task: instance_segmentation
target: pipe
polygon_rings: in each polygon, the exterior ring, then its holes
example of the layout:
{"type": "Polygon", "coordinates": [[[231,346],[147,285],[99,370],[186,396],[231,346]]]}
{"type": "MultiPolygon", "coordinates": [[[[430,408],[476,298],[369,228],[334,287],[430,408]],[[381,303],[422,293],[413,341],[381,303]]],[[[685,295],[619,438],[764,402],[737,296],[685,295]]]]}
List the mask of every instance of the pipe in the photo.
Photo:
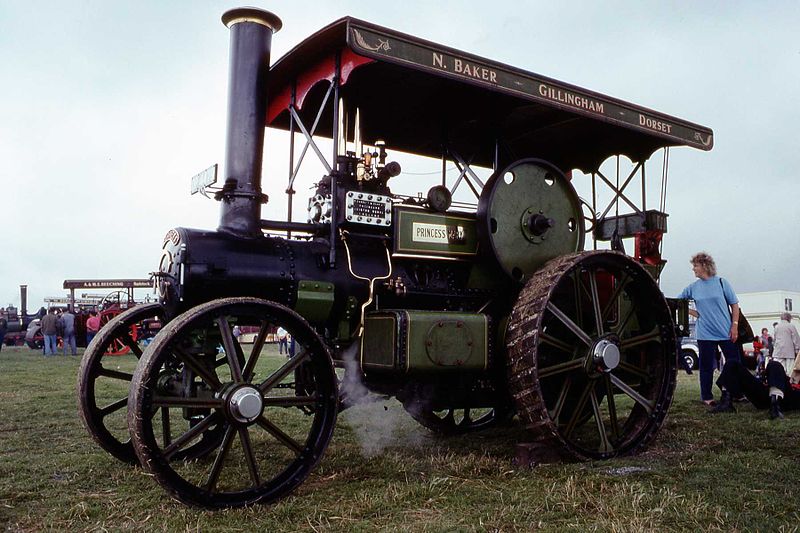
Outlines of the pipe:
{"type": "Polygon", "coordinates": [[[27,317],[27,285],[20,285],[20,292],[21,304],[20,317],[27,317]]]}
{"type": "Polygon", "coordinates": [[[260,223],[260,208],[267,198],[261,191],[261,178],[267,97],[266,93],[270,62],[271,36],[283,26],[281,20],[270,12],[253,8],[237,8],[224,13],[221,20],[230,30],[230,54],[225,169],[225,182],[218,196],[222,203],[221,207],[219,231],[245,237],[261,236],[260,223]]]}

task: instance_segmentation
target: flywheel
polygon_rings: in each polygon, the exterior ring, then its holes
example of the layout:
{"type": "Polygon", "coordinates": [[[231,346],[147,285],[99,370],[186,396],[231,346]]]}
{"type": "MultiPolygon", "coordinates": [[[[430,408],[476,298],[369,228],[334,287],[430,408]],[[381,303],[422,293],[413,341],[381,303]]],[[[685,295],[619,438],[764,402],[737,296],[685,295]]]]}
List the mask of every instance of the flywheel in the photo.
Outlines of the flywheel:
{"type": "Polygon", "coordinates": [[[523,289],[513,310],[506,337],[509,361],[510,388],[519,414],[537,448],[571,459],[603,459],[636,452],[652,441],[661,426],[672,401],[676,381],[677,353],[671,312],[660,290],[650,275],[637,263],[621,253],[609,251],[592,251],[565,256],[551,261],[535,274],[523,289]]]}
{"type": "Polygon", "coordinates": [[[519,282],[526,282],[533,273],[548,261],[557,257],[582,250],[584,242],[584,219],[580,199],[566,176],[556,167],[545,161],[534,159],[524,159],[515,162],[491,176],[483,189],[478,206],[478,232],[483,253],[494,259],[502,270],[510,277],[519,282]]]}

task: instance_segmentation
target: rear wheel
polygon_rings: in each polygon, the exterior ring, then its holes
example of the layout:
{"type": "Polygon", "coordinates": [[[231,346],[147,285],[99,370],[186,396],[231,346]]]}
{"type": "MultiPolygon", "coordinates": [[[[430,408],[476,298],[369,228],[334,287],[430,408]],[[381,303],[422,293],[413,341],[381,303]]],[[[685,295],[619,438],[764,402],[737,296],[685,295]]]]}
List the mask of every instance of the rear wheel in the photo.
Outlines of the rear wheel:
{"type": "Polygon", "coordinates": [[[183,502],[210,508],[230,507],[273,501],[286,495],[300,484],[320,460],[332,436],[338,408],[336,379],[329,351],[319,336],[298,314],[279,304],[252,298],[226,298],[200,305],[184,313],[165,325],[148,346],[133,377],[128,423],[137,457],[164,488],[183,502]],[[188,461],[181,457],[181,451],[194,444],[205,429],[220,425],[226,427],[219,448],[205,459],[188,461]],[[289,359],[277,353],[277,345],[264,345],[280,326],[294,338],[297,348],[295,356],[289,359]],[[256,328],[257,335],[247,354],[233,336],[233,326],[256,328]],[[191,427],[177,424],[188,416],[196,422],[191,427]],[[155,420],[152,415],[158,409],[162,414],[161,420],[155,420]]]}
{"type": "Polygon", "coordinates": [[[531,439],[541,450],[551,450],[563,457],[578,459],[602,459],[635,452],[651,441],[662,424],[672,400],[676,378],[677,355],[671,312],[655,281],[639,264],[620,253],[597,251],[571,255],[551,261],[540,270],[524,288],[513,311],[507,336],[512,392],[521,418],[531,432],[531,439]]]}

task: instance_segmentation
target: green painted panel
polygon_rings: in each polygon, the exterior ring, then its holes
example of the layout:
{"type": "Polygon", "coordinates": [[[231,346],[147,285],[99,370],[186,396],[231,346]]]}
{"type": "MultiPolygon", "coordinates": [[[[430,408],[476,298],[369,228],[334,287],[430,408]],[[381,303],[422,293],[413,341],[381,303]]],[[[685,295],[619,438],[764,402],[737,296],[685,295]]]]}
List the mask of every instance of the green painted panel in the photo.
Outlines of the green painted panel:
{"type": "Polygon", "coordinates": [[[393,314],[382,314],[378,315],[368,315],[365,319],[365,323],[361,349],[361,360],[362,368],[369,370],[392,370],[396,369],[397,355],[397,331],[398,317],[393,314]]]}
{"type": "Polygon", "coordinates": [[[309,280],[303,280],[298,282],[297,298],[294,310],[310,322],[323,322],[329,317],[334,301],[334,286],[332,283],[309,280]]]}
{"type": "Polygon", "coordinates": [[[439,255],[468,257],[476,255],[478,247],[477,231],[475,218],[468,215],[444,214],[434,213],[406,207],[397,207],[394,214],[395,224],[395,252],[408,254],[439,255]]]}
{"type": "Polygon", "coordinates": [[[393,370],[409,373],[434,373],[473,370],[484,370],[488,367],[489,355],[489,320],[486,315],[454,312],[387,310],[367,314],[362,345],[362,367],[367,370],[393,370]]]}

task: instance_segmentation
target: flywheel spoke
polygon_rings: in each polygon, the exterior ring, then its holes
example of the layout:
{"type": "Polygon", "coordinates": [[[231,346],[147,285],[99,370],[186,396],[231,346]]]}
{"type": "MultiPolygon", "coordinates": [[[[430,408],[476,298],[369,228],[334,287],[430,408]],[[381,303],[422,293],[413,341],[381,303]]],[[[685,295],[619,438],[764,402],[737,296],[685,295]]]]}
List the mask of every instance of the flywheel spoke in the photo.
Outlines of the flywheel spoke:
{"type": "Polygon", "coordinates": [[[614,385],[630,397],[636,402],[643,407],[648,414],[651,414],[655,406],[655,402],[648,400],[632,388],[626,383],[611,373],[610,379],[614,385]]]}
{"type": "Polygon", "coordinates": [[[590,337],[552,302],[548,302],[546,308],[571,331],[587,346],[592,346],[592,341],[590,337]]]}

